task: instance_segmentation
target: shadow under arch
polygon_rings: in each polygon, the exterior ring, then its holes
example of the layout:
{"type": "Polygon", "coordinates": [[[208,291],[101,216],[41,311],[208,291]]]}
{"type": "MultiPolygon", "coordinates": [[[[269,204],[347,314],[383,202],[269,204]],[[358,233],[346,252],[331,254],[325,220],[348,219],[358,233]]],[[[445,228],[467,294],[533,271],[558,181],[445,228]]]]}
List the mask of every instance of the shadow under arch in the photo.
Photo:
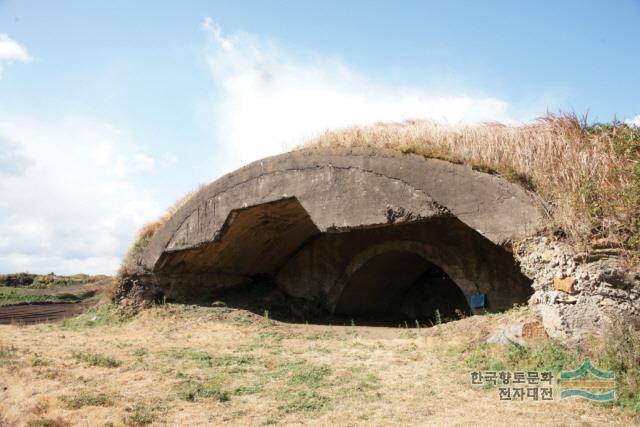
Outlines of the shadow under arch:
{"type": "Polygon", "coordinates": [[[472,314],[466,299],[478,290],[477,286],[464,277],[463,272],[457,270],[455,266],[449,266],[446,273],[439,265],[447,265],[438,250],[425,243],[413,241],[389,241],[369,248],[354,257],[345,269],[343,274],[331,291],[330,295],[333,312],[340,315],[349,315],[360,320],[372,320],[392,322],[406,320],[428,322],[435,322],[444,318],[453,319],[472,314]]]}

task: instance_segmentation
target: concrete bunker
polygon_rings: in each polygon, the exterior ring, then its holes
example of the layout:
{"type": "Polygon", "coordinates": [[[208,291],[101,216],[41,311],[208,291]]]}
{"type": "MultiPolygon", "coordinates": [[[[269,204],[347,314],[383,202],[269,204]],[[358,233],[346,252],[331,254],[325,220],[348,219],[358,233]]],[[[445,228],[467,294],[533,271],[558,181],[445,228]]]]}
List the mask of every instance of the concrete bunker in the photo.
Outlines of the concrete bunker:
{"type": "Polygon", "coordinates": [[[209,302],[220,291],[267,282],[297,305],[302,301],[311,303],[328,313],[354,317],[406,319],[433,319],[436,311],[447,318],[470,313],[468,298],[477,293],[486,294],[486,310],[501,310],[526,301],[532,292],[529,280],[521,273],[505,243],[533,233],[542,223],[542,209],[524,189],[496,177],[443,161],[381,150],[362,149],[336,150],[309,149],[289,153],[255,162],[204,187],[173,215],[164,227],[155,234],[123,281],[118,299],[143,298],[160,294],[172,300],[209,302]]]}

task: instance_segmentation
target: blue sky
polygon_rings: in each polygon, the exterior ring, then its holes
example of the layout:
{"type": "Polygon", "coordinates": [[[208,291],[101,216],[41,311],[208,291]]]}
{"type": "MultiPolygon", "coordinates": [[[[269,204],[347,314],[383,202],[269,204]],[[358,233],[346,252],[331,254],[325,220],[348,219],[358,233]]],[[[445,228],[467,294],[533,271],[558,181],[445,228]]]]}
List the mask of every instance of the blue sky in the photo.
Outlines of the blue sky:
{"type": "Polygon", "coordinates": [[[640,1],[632,0],[609,2],[583,1],[455,1],[445,2],[411,1],[209,1],[205,2],[109,1],[23,1],[0,1],[0,271],[113,273],[138,226],[158,215],[182,194],[251,160],[281,152],[326,129],[385,120],[423,118],[462,124],[494,119],[517,125],[550,111],[574,111],[598,122],[617,118],[640,123],[640,1]]]}

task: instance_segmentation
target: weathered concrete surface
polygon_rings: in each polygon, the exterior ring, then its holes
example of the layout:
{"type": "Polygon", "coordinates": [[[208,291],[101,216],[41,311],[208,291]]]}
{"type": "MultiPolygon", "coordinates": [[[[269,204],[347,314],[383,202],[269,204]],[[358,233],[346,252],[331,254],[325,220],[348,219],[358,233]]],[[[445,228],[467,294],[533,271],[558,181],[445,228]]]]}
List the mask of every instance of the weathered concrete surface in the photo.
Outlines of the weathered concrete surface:
{"type": "Polygon", "coordinates": [[[380,255],[405,254],[406,259],[412,259],[411,264],[394,271],[400,260],[395,261],[387,268],[394,273],[388,278],[380,271],[376,277],[367,278],[371,288],[363,290],[359,296],[362,305],[366,307],[367,293],[373,293],[376,287],[388,286],[389,282],[399,291],[411,285],[431,262],[443,269],[467,297],[478,292],[488,294],[488,301],[492,309],[510,308],[514,302],[525,302],[531,293],[528,280],[521,274],[509,253],[450,215],[442,215],[428,220],[374,228],[356,230],[346,233],[333,233],[323,234],[296,253],[276,275],[277,282],[288,294],[298,297],[307,296],[324,299],[327,307],[332,310],[337,306],[357,274],[373,259],[379,264],[386,261],[380,255]],[[424,260],[425,265],[415,261],[415,257],[424,260]]]}
{"type": "MultiPolygon", "coordinates": [[[[290,295],[323,299],[327,308],[335,309],[351,278],[371,258],[392,251],[398,256],[417,257],[424,260],[424,266],[435,264],[444,270],[466,295],[479,291],[487,293],[491,308],[503,308],[526,298],[530,292],[526,278],[520,274],[510,255],[497,245],[509,240],[522,238],[535,232],[543,222],[543,211],[536,201],[521,188],[496,177],[443,161],[389,151],[361,148],[357,149],[310,149],[292,152],[258,161],[225,176],[203,188],[181,208],[152,239],[140,258],[137,276],[171,297],[205,295],[207,291],[267,277],[274,279],[290,295]]],[[[409,283],[421,272],[417,270],[400,281],[409,283]]],[[[371,284],[381,289],[389,284],[371,284]]]]}

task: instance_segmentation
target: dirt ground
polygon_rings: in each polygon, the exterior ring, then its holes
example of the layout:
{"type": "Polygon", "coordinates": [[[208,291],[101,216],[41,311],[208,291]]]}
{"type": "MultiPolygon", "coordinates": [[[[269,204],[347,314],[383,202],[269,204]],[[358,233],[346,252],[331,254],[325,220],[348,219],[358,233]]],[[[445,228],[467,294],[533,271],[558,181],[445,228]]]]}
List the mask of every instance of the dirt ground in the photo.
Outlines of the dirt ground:
{"type": "Polygon", "coordinates": [[[23,304],[4,306],[0,306],[0,324],[32,324],[71,318],[80,314],[89,307],[96,304],[96,301],[83,301],[78,303],[23,304]]]}
{"type": "Polygon", "coordinates": [[[556,425],[638,425],[640,420],[628,411],[579,400],[537,402],[499,401],[497,389],[470,385],[470,368],[465,361],[467,352],[498,326],[522,314],[477,316],[429,328],[312,325],[283,323],[239,309],[173,305],[155,307],[123,321],[110,306],[99,306],[71,321],[24,326],[0,325],[0,425],[17,426],[221,425],[244,426],[274,425],[345,426],[507,425],[511,426],[556,425]]]}
{"type": "MultiPolygon", "coordinates": [[[[0,306],[0,324],[29,324],[60,320],[74,317],[80,314],[98,303],[98,298],[94,298],[74,303],[25,303],[12,305],[0,306]]],[[[56,287],[51,289],[32,289],[16,288],[21,292],[33,295],[46,295],[55,296],[67,294],[78,295],[77,296],[99,294],[112,279],[108,278],[96,282],[56,287]]]]}

